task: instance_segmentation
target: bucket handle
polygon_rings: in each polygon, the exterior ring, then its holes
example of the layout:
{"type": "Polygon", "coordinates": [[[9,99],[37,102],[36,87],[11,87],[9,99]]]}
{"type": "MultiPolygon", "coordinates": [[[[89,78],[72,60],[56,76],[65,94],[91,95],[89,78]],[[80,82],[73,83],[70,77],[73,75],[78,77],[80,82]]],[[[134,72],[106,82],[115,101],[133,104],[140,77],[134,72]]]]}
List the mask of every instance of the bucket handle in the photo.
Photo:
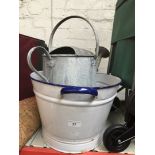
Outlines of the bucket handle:
{"type": "Polygon", "coordinates": [[[79,87],[65,87],[61,89],[61,95],[66,94],[76,93],[77,94],[89,94],[93,96],[98,96],[98,92],[97,89],[93,88],[89,88],[79,87]]]}
{"type": "Polygon", "coordinates": [[[41,46],[38,46],[31,48],[28,53],[27,56],[27,61],[28,65],[32,71],[33,71],[44,80],[47,82],[48,82],[48,80],[44,75],[37,71],[33,65],[32,64],[31,57],[33,52],[37,49],[42,49],[42,50],[49,59],[50,61],[51,59],[51,57],[47,50],[43,47],[41,46]]]}
{"type": "Polygon", "coordinates": [[[49,48],[49,53],[52,52],[52,44],[54,35],[59,26],[64,22],[72,18],[78,18],[82,19],[88,23],[92,29],[93,30],[96,42],[96,44],[95,53],[97,58],[99,51],[99,40],[94,28],[90,22],[86,19],[84,17],[73,15],[75,16],[69,16],[63,19],[57,23],[52,32],[50,36],[48,48],[49,48]]]}

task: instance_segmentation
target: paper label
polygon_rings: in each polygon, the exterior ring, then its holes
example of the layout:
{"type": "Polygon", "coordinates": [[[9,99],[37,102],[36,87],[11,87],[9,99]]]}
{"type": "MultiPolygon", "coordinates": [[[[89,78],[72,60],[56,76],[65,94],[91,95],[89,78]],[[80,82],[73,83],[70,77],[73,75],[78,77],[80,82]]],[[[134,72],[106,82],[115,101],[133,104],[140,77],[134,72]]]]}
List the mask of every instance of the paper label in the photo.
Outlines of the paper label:
{"type": "Polygon", "coordinates": [[[68,121],[68,126],[73,127],[81,127],[81,125],[82,125],[80,121],[68,121]]]}

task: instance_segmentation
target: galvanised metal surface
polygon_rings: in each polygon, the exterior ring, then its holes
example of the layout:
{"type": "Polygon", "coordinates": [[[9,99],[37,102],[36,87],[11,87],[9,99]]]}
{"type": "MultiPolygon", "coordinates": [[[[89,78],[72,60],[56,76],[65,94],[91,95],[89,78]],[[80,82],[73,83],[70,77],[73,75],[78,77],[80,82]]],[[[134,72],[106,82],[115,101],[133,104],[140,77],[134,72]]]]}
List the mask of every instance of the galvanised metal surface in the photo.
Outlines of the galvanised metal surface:
{"type": "Polygon", "coordinates": [[[43,67],[44,75],[47,77],[48,81],[53,83],[66,85],[79,86],[88,86],[90,87],[94,85],[96,72],[96,61],[94,57],[95,56],[80,56],[68,54],[69,55],[56,54],[58,55],[51,55],[51,60],[49,60],[47,56],[44,55],[43,58],[43,67]]]}

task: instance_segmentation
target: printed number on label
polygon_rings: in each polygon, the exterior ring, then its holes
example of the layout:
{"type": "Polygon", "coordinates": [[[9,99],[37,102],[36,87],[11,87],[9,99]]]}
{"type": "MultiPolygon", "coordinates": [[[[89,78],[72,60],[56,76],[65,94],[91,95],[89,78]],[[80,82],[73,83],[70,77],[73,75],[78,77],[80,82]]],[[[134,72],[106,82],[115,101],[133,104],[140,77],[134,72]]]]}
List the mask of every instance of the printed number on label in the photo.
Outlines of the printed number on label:
{"type": "Polygon", "coordinates": [[[81,127],[81,122],[79,121],[68,121],[68,126],[73,127],[81,127]]]}

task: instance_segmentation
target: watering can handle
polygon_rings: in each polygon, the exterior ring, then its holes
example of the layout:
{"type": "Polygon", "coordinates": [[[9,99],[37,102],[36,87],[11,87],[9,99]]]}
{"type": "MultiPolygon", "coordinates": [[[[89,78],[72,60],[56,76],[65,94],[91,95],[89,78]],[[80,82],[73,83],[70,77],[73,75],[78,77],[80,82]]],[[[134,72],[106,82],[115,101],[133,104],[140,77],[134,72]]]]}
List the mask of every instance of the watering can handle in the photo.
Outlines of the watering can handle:
{"type": "Polygon", "coordinates": [[[98,56],[99,48],[99,40],[94,28],[90,22],[86,19],[84,17],[73,15],[75,16],[69,16],[63,19],[59,22],[57,24],[54,28],[50,36],[49,45],[48,44],[49,52],[53,51],[52,50],[52,44],[54,35],[59,26],[64,22],[72,18],[78,18],[82,19],[88,23],[92,29],[94,33],[96,42],[96,46],[95,50],[96,58],[98,56]]]}
{"type": "Polygon", "coordinates": [[[45,76],[38,72],[32,64],[31,59],[32,53],[37,49],[42,49],[42,50],[46,55],[49,59],[51,59],[50,55],[47,50],[43,47],[39,46],[38,46],[31,48],[28,53],[27,56],[27,61],[28,65],[32,71],[33,71],[38,75],[44,80],[47,82],[48,82],[48,80],[45,76]]]}

